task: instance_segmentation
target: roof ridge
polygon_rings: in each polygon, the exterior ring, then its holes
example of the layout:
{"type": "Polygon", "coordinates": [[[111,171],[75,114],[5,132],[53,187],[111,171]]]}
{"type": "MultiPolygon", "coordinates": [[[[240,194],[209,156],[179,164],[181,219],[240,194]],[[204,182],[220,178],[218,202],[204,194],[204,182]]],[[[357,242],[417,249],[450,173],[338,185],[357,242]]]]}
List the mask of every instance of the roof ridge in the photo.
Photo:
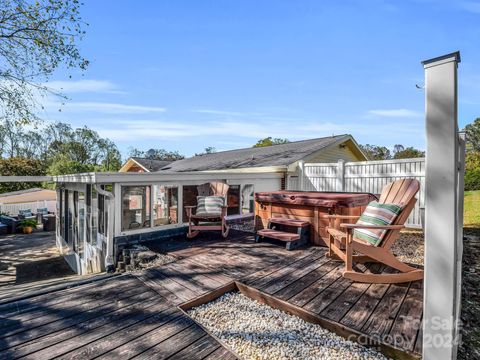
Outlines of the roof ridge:
{"type": "Polygon", "coordinates": [[[273,147],[289,145],[302,142],[318,140],[323,140],[329,138],[340,138],[346,136],[352,136],[349,134],[338,134],[340,135],[335,135],[316,138],[299,140],[295,141],[289,141],[288,143],[276,144],[271,145],[262,147],[254,147],[254,146],[236,149],[235,149],[220,151],[212,153],[207,153],[190,157],[179,160],[176,161],[179,161],[191,159],[197,157],[206,156],[216,154],[231,152],[235,151],[246,150],[254,149],[269,148],[273,147]]]}

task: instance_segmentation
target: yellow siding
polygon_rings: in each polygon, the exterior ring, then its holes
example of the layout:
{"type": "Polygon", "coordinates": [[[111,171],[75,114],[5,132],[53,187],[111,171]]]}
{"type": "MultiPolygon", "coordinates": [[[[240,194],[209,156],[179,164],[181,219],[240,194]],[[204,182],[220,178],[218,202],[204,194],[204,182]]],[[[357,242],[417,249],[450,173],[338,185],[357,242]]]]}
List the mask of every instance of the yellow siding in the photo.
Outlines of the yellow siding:
{"type": "Polygon", "coordinates": [[[336,145],[331,148],[321,151],[312,157],[304,160],[309,163],[321,163],[336,162],[341,159],[347,161],[362,161],[365,159],[357,157],[348,145],[341,147],[336,145]]]}

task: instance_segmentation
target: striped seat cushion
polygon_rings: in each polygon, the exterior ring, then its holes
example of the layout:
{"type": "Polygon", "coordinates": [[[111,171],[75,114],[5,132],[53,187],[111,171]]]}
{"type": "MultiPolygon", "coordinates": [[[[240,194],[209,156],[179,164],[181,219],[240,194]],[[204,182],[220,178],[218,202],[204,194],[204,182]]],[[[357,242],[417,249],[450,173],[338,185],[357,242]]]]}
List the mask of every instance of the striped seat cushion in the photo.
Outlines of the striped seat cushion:
{"type": "MultiPolygon", "coordinates": [[[[402,210],[403,206],[399,204],[380,204],[376,201],[370,202],[357,222],[357,224],[366,225],[391,225],[395,220],[402,210]]],[[[380,246],[388,230],[380,229],[355,229],[354,232],[353,237],[357,239],[362,240],[371,244],[374,246],[380,246]]]]}
{"type": "Polygon", "coordinates": [[[221,196],[197,196],[197,206],[196,215],[204,216],[215,215],[221,215],[222,210],[222,206],[224,206],[225,198],[221,196]]]}

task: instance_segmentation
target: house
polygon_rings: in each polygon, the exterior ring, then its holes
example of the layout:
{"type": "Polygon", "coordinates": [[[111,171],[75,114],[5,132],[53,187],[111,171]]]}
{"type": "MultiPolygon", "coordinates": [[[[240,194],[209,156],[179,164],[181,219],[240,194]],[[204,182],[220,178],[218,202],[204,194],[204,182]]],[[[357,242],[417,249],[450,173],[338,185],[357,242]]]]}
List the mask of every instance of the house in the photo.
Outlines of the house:
{"type": "Polygon", "coordinates": [[[130,157],[127,161],[121,168],[118,172],[154,172],[159,170],[163,167],[171,163],[171,161],[166,161],[137,157],[130,157]]]}
{"type": "Polygon", "coordinates": [[[129,158],[118,172],[168,172],[172,173],[193,172],[273,172],[286,174],[295,172],[301,162],[316,163],[323,163],[336,162],[340,160],[351,161],[364,161],[368,159],[352,136],[348,134],[298,141],[264,147],[254,147],[218,152],[199,155],[173,162],[134,157],[129,158]]]}
{"type": "Polygon", "coordinates": [[[32,189],[27,189],[0,194],[0,212],[13,215],[17,215],[19,211],[29,209],[35,213],[37,209],[46,208],[53,213],[55,211],[56,197],[56,191],[54,190],[39,188],[30,188],[32,189]]]}
{"type": "Polygon", "coordinates": [[[219,180],[230,184],[227,199],[228,212],[230,216],[253,216],[253,192],[285,189],[289,175],[294,177],[301,162],[336,162],[341,159],[349,161],[367,160],[365,156],[351,135],[339,135],[259,148],[250,148],[207,154],[163,164],[159,161],[137,158],[130,158],[122,168],[122,172],[78,174],[58,176],[54,179],[57,185],[57,211],[59,215],[57,245],[75,270],[80,273],[97,272],[114,266],[121,248],[131,244],[161,239],[185,233],[185,206],[196,205],[197,186],[208,181],[219,180]]]}
{"type": "Polygon", "coordinates": [[[17,191],[9,192],[0,194],[0,204],[13,204],[26,203],[40,201],[56,201],[56,191],[47,189],[37,188],[31,188],[17,191]]]}
{"type": "Polygon", "coordinates": [[[341,159],[348,161],[361,161],[368,160],[352,136],[347,134],[292,142],[264,147],[254,147],[199,155],[173,162],[163,167],[159,171],[179,172],[202,171],[226,171],[237,170],[248,172],[252,171],[277,172],[293,172],[301,161],[305,162],[316,163],[336,162],[341,159]]]}

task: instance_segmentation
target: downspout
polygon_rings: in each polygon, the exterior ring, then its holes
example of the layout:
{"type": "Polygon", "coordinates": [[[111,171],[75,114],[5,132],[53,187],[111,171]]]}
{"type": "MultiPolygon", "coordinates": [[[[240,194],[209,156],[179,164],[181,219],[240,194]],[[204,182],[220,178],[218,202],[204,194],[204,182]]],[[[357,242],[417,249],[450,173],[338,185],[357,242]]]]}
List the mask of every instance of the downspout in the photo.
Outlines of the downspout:
{"type": "Polygon", "coordinates": [[[98,193],[108,198],[108,215],[112,218],[108,220],[107,235],[107,242],[105,260],[105,266],[107,273],[112,273],[115,271],[114,254],[113,234],[114,230],[114,220],[113,222],[114,216],[114,201],[114,194],[103,189],[99,186],[101,185],[95,184],[95,188],[98,193]]]}

